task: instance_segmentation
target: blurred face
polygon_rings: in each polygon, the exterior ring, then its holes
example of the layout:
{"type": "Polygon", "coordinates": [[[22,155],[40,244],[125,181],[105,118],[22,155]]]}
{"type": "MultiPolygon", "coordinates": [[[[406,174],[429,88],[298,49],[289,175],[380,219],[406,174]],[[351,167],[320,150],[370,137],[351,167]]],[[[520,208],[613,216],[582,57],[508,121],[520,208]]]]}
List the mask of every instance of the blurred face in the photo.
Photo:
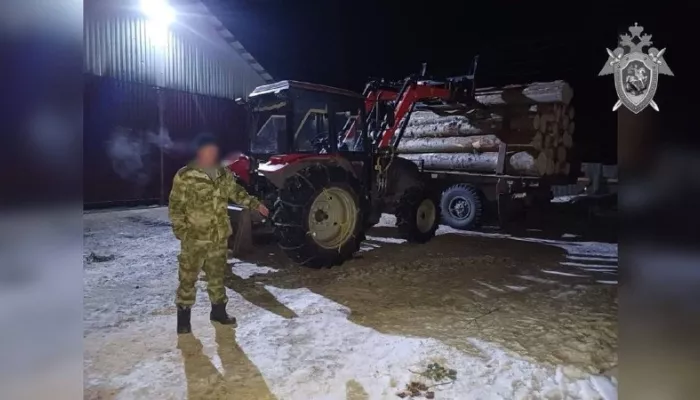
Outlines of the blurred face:
{"type": "Polygon", "coordinates": [[[218,165],[219,151],[217,145],[207,145],[200,148],[197,153],[197,162],[200,166],[205,167],[210,167],[218,165]]]}

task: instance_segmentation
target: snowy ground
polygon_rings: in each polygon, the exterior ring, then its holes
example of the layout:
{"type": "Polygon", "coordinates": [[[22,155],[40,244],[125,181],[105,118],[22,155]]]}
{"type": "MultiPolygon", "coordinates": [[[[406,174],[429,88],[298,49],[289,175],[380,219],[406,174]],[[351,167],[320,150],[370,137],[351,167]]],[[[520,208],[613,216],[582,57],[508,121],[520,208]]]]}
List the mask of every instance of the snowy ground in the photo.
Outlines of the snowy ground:
{"type": "Polygon", "coordinates": [[[441,226],[438,237],[424,246],[411,246],[396,238],[390,215],[371,231],[357,258],[340,267],[320,271],[299,268],[287,262],[273,244],[258,246],[256,253],[243,260],[231,259],[229,264],[240,279],[230,285],[228,310],[239,319],[237,329],[209,323],[206,292],[200,289],[193,313],[193,335],[175,335],[176,256],[180,246],[170,231],[165,208],[89,213],[84,219],[85,398],[90,399],[385,399],[391,399],[411,381],[425,379],[415,375],[433,361],[457,371],[456,382],[432,388],[437,399],[616,399],[617,293],[617,245],[584,241],[574,235],[545,238],[456,231],[441,226]]]}

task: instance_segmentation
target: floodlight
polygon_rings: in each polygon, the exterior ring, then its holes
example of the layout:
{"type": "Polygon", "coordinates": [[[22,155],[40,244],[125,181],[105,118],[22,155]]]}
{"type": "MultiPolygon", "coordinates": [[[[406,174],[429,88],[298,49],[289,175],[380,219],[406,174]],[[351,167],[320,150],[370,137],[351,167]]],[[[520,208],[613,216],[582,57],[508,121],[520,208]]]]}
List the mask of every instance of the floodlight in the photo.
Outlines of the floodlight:
{"type": "Polygon", "coordinates": [[[152,21],[162,26],[167,26],[175,20],[175,13],[172,7],[169,5],[167,0],[141,0],[141,8],[143,13],[152,21]]]}
{"type": "Polygon", "coordinates": [[[171,6],[169,5],[167,0],[141,0],[141,11],[148,17],[147,26],[148,36],[153,44],[157,46],[163,46],[167,45],[168,37],[168,27],[175,19],[175,12],[171,6]]]}

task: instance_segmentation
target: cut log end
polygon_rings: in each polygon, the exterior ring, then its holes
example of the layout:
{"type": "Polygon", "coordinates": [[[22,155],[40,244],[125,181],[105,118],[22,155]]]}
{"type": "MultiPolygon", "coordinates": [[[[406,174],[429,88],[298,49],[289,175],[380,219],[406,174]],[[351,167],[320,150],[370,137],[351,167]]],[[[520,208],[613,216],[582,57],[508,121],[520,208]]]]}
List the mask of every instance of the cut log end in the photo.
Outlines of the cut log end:
{"type": "Polygon", "coordinates": [[[542,134],[538,132],[539,133],[536,133],[532,140],[531,144],[536,151],[541,151],[543,147],[543,139],[542,134]]]}
{"type": "Polygon", "coordinates": [[[565,147],[570,149],[571,148],[573,147],[573,139],[570,133],[566,132],[562,137],[562,141],[565,147]]]}
{"type": "Polygon", "coordinates": [[[565,146],[559,146],[557,149],[557,160],[562,160],[562,161],[566,160],[567,155],[567,151],[565,146]]]}

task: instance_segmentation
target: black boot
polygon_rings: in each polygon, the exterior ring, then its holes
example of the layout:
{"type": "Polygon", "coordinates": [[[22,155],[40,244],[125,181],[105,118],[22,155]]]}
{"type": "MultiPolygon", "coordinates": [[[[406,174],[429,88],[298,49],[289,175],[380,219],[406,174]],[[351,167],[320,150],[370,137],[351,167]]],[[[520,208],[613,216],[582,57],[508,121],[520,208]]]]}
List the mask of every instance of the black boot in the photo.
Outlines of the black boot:
{"type": "Polygon", "coordinates": [[[229,317],[226,311],[226,304],[212,304],[212,309],[210,315],[210,320],[218,322],[222,324],[229,325],[236,324],[236,319],[233,317],[229,317]]]}
{"type": "Polygon", "coordinates": [[[177,311],[177,334],[183,334],[190,333],[191,331],[190,317],[191,313],[191,308],[178,306],[177,311]]]}

